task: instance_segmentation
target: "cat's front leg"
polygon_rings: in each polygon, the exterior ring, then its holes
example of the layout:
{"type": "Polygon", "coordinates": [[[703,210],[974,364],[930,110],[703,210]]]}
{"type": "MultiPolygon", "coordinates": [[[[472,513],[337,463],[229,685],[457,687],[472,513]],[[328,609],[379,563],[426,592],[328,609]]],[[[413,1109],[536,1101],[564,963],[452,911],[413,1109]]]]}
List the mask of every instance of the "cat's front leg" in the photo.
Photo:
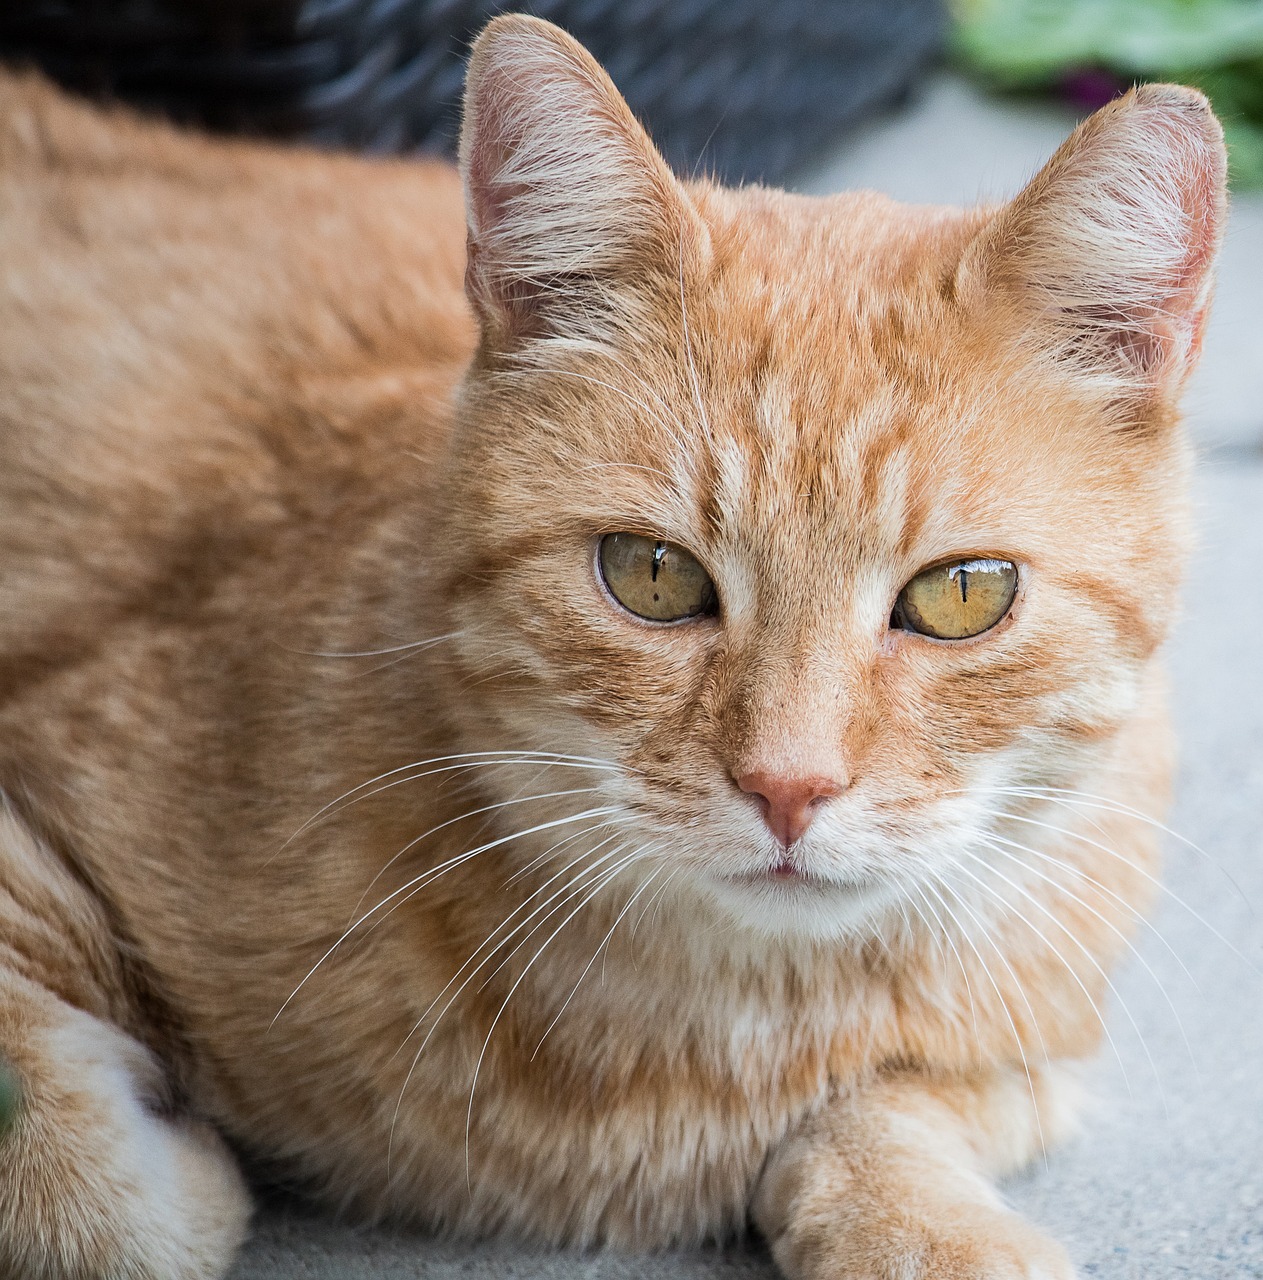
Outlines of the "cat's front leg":
{"type": "Polygon", "coordinates": [[[225,1274],[243,1237],[249,1214],[248,1194],[233,1157],[217,1133],[207,1125],[175,1116],[167,1110],[158,1066],[146,1048],[110,1024],[62,1002],[50,992],[0,965],[0,1054],[5,1114],[0,1120],[0,1276],[24,1280],[216,1280],[225,1274]]]}
{"type": "Polygon", "coordinates": [[[1075,1273],[1064,1250],[1004,1207],[991,1179],[1027,1163],[1070,1127],[1075,1093],[1072,1078],[1052,1072],[1035,1073],[1031,1081],[1019,1068],[942,1082],[911,1075],[894,1076],[843,1096],[791,1134],[771,1156],[752,1203],[755,1222],[768,1239],[780,1268],[793,1280],[1071,1280],[1075,1273]]]}

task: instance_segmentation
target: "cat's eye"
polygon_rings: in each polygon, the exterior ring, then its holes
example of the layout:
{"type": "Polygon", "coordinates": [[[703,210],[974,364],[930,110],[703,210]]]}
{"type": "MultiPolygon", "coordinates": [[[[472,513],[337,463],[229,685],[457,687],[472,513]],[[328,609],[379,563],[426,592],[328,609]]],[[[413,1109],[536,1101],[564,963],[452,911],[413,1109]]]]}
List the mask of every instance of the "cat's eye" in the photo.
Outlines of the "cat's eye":
{"type": "Polygon", "coordinates": [[[713,582],[701,564],[687,551],[675,544],[630,533],[607,534],[600,542],[598,559],[601,576],[610,593],[628,611],[644,619],[660,622],[678,621],[716,612],[717,596],[713,582]]]}
{"type": "Polygon", "coordinates": [[[938,639],[955,640],[976,636],[992,628],[1008,613],[1017,592],[1018,570],[1012,562],[998,559],[980,558],[940,564],[922,571],[901,589],[891,624],[938,639]]]}

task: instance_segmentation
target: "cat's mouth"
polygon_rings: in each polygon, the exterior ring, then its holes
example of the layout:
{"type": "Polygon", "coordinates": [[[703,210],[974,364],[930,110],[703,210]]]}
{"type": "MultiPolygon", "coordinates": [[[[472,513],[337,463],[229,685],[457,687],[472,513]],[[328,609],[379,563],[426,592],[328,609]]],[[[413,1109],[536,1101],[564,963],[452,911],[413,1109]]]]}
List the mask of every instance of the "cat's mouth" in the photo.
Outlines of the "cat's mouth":
{"type": "Polygon", "coordinates": [[[878,877],[862,873],[841,877],[836,874],[823,874],[810,868],[802,858],[796,858],[790,852],[768,867],[730,874],[729,881],[747,888],[769,888],[791,892],[800,891],[824,893],[835,893],[848,897],[863,896],[879,888],[878,877]]]}
{"type": "Polygon", "coordinates": [[[777,862],[765,868],[735,874],[731,878],[741,884],[752,887],[779,886],[789,889],[801,887],[826,891],[857,893],[871,887],[872,881],[867,877],[843,881],[814,873],[799,860],[786,854],[777,862]]]}
{"type": "Polygon", "coordinates": [[[764,933],[780,937],[795,935],[832,938],[869,930],[876,916],[891,902],[893,884],[878,871],[813,865],[812,859],[788,852],[755,868],[733,869],[715,878],[714,887],[720,900],[739,921],[764,933]]]}
{"type": "Polygon", "coordinates": [[[752,886],[760,886],[772,884],[790,885],[818,883],[818,879],[811,876],[802,864],[787,854],[774,864],[758,869],[734,873],[730,878],[741,884],[752,886]]]}

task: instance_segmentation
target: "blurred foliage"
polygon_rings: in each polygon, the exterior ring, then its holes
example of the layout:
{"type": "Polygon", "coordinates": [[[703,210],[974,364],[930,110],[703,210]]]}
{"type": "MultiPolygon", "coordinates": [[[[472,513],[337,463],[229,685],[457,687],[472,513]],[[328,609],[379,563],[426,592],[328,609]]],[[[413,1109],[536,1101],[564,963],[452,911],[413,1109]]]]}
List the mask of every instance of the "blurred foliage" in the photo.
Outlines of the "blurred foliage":
{"type": "Polygon", "coordinates": [[[1136,81],[1169,81],[1194,85],[1206,92],[1224,123],[1229,146],[1233,182],[1238,188],[1263,187],[1263,0],[956,0],[955,52],[967,68],[997,89],[1055,92],[1086,108],[1095,108],[1136,81]]]}

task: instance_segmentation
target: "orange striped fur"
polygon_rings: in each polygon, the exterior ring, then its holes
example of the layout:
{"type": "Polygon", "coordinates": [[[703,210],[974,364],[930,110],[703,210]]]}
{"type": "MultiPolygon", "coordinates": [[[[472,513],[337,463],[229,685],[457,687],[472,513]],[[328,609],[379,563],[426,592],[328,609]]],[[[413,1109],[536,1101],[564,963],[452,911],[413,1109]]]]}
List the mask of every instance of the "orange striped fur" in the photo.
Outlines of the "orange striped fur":
{"type": "Polygon", "coordinates": [[[994,210],[908,208],[864,192],[821,199],[675,180],[592,59],[547,23],[502,17],[478,40],[470,70],[461,170],[213,142],[73,103],[30,77],[0,80],[0,1048],[22,1096],[0,1158],[0,1275],[43,1279],[221,1277],[248,1225],[237,1150],[276,1166],[337,1207],[458,1232],[644,1249],[729,1236],[754,1221],[791,1277],[1069,1277],[1067,1258],[1003,1208],[992,1183],[1072,1128],[1076,1062],[1097,1049],[1109,973],[1150,899],[1171,758],[1158,650],[1175,614],[1187,534],[1178,394],[1200,343],[1223,207],[1223,145],[1203,99],[1189,89],[1143,87],[1088,120],[1014,204],[994,210]],[[598,582],[596,544],[621,530],[686,546],[715,580],[719,614],[659,627],[622,612],[598,582]],[[978,554],[1014,561],[1021,583],[1007,617],[975,639],[943,643],[890,625],[900,588],[927,565],[978,554]],[[787,855],[736,777],[826,777],[838,785],[787,855]]]}

